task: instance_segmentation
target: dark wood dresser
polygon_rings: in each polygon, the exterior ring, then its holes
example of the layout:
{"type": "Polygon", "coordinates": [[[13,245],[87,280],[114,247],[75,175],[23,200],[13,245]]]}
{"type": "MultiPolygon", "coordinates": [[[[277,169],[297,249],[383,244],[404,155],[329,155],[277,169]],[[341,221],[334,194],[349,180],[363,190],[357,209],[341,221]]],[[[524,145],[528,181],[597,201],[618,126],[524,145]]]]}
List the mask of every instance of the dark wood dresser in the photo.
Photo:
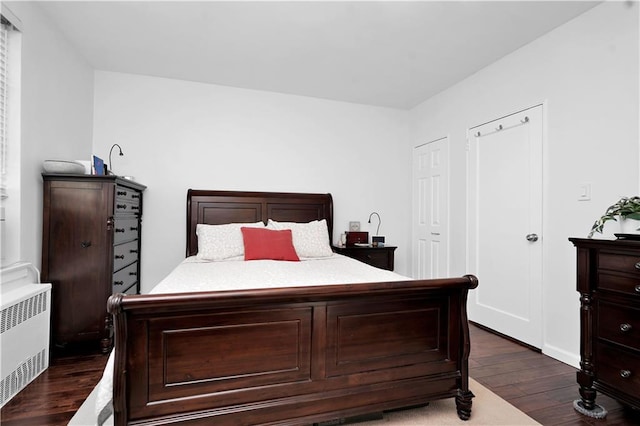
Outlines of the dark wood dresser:
{"type": "Polygon", "coordinates": [[[111,316],[107,314],[106,306],[108,297],[115,292],[134,294],[139,292],[142,202],[142,194],[146,187],[133,181],[112,176],[43,174],[44,185],[43,198],[42,282],[52,282],[52,327],[51,334],[53,349],[65,348],[68,344],[89,341],[99,341],[104,353],[111,348],[113,337],[111,316]]]}
{"type": "Polygon", "coordinates": [[[640,241],[626,240],[569,239],[577,247],[577,289],[580,294],[581,337],[580,344],[581,360],[577,378],[581,400],[576,402],[593,417],[604,409],[595,403],[597,391],[610,396],[630,407],[640,409],[640,241]]]}
{"type": "Polygon", "coordinates": [[[393,246],[373,247],[351,246],[341,246],[343,247],[334,246],[333,248],[334,252],[350,257],[378,268],[385,269],[393,271],[394,267],[394,251],[398,248],[393,246]]]}

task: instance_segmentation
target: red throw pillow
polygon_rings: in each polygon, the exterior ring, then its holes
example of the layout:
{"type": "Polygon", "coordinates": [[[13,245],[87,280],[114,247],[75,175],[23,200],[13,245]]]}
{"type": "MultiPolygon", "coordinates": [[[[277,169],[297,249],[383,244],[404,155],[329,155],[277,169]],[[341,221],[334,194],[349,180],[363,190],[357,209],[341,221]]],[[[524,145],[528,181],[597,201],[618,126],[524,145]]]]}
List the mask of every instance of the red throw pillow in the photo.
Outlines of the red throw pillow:
{"type": "Polygon", "coordinates": [[[273,230],[262,228],[241,227],[244,242],[245,260],[257,260],[264,259],[294,261],[300,261],[292,242],[292,234],[291,230],[273,230]]]}

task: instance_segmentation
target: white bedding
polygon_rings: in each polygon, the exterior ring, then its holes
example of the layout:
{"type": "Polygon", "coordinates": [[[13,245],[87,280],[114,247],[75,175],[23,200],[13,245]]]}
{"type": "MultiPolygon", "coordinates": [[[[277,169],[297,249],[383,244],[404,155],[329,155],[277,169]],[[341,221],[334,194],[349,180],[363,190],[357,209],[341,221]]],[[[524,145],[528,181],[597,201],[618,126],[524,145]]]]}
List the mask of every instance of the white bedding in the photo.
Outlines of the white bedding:
{"type": "Polygon", "coordinates": [[[406,280],[407,278],[393,272],[375,268],[345,256],[335,254],[330,257],[293,262],[266,260],[210,262],[200,260],[195,257],[189,257],[182,262],[162,281],[151,290],[150,294],[202,291],[238,290],[264,288],[304,286],[406,280]]]}
{"type": "MultiPolygon", "coordinates": [[[[327,257],[294,262],[266,260],[255,260],[249,261],[239,260],[217,261],[212,262],[190,257],[181,262],[169,275],[151,290],[150,294],[235,290],[282,287],[294,287],[320,285],[349,284],[373,282],[400,281],[410,279],[393,272],[372,267],[356,260],[337,254],[327,257]]],[[[105,368],[103,376],[99,384],[96,402],[96,416],[99,420],[97,424],[102,424],[109,413],[112,395],[113,357],[112,353],[105,368]]]]}

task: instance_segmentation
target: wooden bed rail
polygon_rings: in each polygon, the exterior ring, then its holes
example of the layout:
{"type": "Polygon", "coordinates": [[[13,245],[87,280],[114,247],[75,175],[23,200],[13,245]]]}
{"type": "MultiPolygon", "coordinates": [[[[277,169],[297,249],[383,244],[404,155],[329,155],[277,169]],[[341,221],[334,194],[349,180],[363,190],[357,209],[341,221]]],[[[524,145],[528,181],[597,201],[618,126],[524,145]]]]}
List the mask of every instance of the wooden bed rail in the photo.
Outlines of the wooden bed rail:
{"type": "Polygon", "coordinates": [[[423,290],[472,289],[476,288],[478,284],[477,278],[471,274],[458,278],[452,278],[421,280],[415,280],[354,284],[342,284],[318,286],[294,287],[225,291],[159,294],[124,295],[119,293],[111,296],[107,306],[108,312],[114,315],[127,310],[139,310],[165,308],[171,310],[191,310],[196,307],[206,308],[216,306],[216,307],[239,303],[250,303],[255,300],[260,303],[271,302],[306,302],[334,300],[346,297],[356,297],[382,295],[390,293],[398,295],[423,290]]]}

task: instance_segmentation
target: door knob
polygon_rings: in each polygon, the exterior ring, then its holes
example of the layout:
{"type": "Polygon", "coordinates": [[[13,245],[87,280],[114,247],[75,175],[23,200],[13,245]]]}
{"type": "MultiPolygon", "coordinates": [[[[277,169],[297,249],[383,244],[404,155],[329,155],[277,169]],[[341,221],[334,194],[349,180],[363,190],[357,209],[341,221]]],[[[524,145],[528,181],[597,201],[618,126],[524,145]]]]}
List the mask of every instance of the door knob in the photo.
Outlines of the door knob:
{"type": "Polygon", "coordinates": [[[527,241],[532,242],[536,242],[538,239],[538,235],[534,233],[526,235],[526,237],[527,241]]]}

